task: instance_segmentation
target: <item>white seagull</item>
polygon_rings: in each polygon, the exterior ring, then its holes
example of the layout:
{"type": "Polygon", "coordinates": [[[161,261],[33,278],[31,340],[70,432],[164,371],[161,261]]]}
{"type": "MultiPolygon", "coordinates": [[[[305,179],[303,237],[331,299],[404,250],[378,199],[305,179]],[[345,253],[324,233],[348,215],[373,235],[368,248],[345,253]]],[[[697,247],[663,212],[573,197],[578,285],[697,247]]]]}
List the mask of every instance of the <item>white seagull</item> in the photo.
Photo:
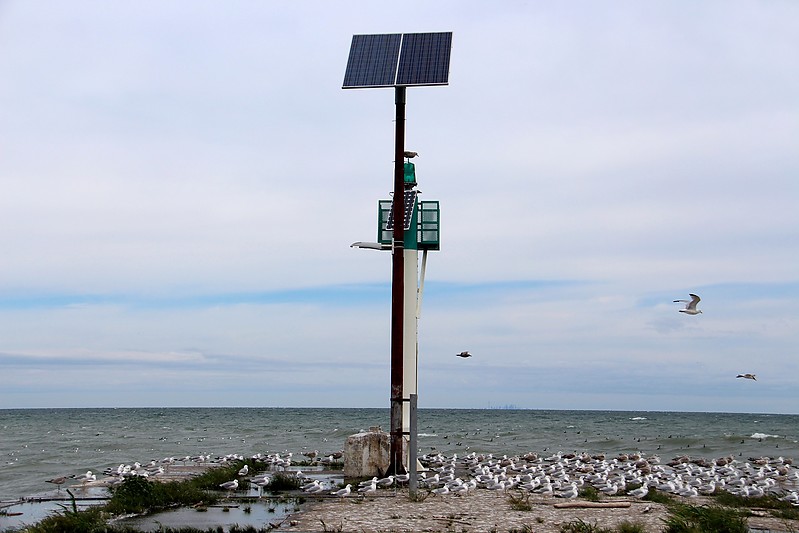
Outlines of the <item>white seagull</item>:
{"type": "Polygon", "coordinates": [[[747,373],[745,374],[739,374],[735,377],[738,378],[742,378],[754,380],[756,381],[756,377],[755,374],[747,373]]]}
{"type": "Polygon", "coordinates": [[[232,491],[237,490],[238,486],[239,483],[237,479],[234,479],[234,480],[223,483],[219,485],[219,487],[227,491],[232,491]]]}
{"type": "Polygon", "coordinates": [[[347,484],[346,487],[337,491],[331,492],[331,496],[332,495],[339,497],[343,497],[341,498],[348,496],[351,492],[351,484],[347,484]]]}
{"type": "Polygon", "coordinates": [[[376,482],[371,482],[369,485],[363,486],[358,489],[358,492],[365,495],[372,494],[376,492],[377,491],[377,487],[376,482]]]}
{"type": "Polygon", "coordinates": [[[702,311],[695,308],[701,300],[699,296],[695,294],[688,294],[691,296],[691,300],[674,300],[674,303],[681,302],[686,303],[685,308],[678,311],[684,313],[691,315],[694,315],[702,313],[702,311]]]}

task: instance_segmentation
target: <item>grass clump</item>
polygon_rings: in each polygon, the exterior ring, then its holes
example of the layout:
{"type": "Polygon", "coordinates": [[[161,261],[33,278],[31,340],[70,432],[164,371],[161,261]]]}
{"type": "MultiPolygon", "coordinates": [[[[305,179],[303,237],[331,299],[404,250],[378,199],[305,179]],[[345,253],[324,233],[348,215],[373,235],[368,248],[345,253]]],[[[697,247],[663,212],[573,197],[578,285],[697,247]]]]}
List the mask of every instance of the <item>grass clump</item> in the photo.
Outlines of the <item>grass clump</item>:
{"type": "Polygon", "coordinates": [[[784,519],[793,520],[799,520],[799,508],[795,507],[786,501],[780,500],[778,496],[773,494],[756,497],[747,497],[735,495],[725,491],[720,491],[713,497],[718,504],[730,507],[751,509],[752,508],[766,509],[773,516],[784,519]]]}
{"type": "Polygon", "coordinates": [[[284,472],[278,472],[273,475],[265,488],[272,492],[276,492],[292,490],[300,490],[301,482],[297,475],[284,472]]]}
{"type": "Polygon", "coordinates": [[[522,490],[517,490],[516,492],[508,493],[508,500],[510,505],[513,510],[520,511],[532,511],[532,505],[529,500],[530,494],[522,490]]]}
{"type": "Polygon", "coordinates": [[[650,487],[650,489],[648,492],[642,499],[643,500],[661,504],[668,506],[672,505],[676,502],[675,498],[670,494],[666,492],[662,492],[650,487]]]}
{"type": "Polygon", "coordinates": [[[596,523],[592,524],[586,522],[581,519],[578,519],[561,525],[560,529],[560,533],[614,533],[609,529],[599,527],[596,523]]]}
{"type": "Polygon", "coordinates": [[[113,490],[111,498],[105,507],[106,511],[112,514],[137,514],[155,511],[170,507],[182,505],[193,505],[201,503],[207,504],[215,501],[216,497],[204,491],[194,479],[183,482],[151,482],[142,477],[132,476],[113,490]]]}
{"type": "Polygon", "coordinates": [[[63,505],[64,509],[64,513],[50,516],[42,520],[35,525],[26,527],[25,531],[31,533],[108,533],[122,530],[115,530],[106,524],[107,515],[101,507],[92,507],[81,511],[73,510],[69,510],[63,505]]]}
{"type": "Polygon", "coordinates": [[[599,492],[596,488],[590,485],[587,485],[580,489],[578,495],[579,497],[592,502],[596,502],[600,501],[599,492]]]}
{"type": "Polygon", "coordinates": [[[736,509],[717,505],[709,506],[695,506],[678,504],[670,506],[670,514],[666,522],[665,533],[748,533],[749,529],[743,513],[736,509]]]}
{"type": "Polygon", "coordinates": [[[621,522],[617,528],[617,533],[646,533],[647,530],[643,524],[639,522],[631,522],[626,520],[621,522]]]}
{"type": "Polygon", "coordinates": [[[560,526],[560,533],[646,533],[646,529],[644,525],[639,522],[622,521],[616,528],[606,528],[598,526],[596,523],[591,524],[586,522],[581,519],[578,519],[567,523],[560,526]]]}

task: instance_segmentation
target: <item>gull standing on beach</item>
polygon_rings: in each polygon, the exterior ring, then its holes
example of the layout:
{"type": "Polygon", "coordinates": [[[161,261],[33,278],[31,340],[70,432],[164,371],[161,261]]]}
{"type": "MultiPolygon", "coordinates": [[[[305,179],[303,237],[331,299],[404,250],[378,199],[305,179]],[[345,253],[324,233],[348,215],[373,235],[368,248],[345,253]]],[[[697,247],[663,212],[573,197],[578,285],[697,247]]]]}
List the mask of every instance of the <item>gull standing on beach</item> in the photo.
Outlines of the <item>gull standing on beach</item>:
{"type": "Polygon", "coordinates": [[[337,496],[342,498],[348,496],[351,492],[351,484],[347,484],[345,488],[337,491],[331,492],[331,495],[337,496]]]}
{"type": "Polygon", "coordinates": [[[375,481],[372,481],[371,483],[365,486],[359,487],[358,492],[364,495],[372,494],[376,492],[377,490],[377,485],[375,481]]]}
{"type": "Polygon", "coordinates": [[[681,302],[686,303],[685,308],[678,311],[685,314],[694,315],[702,313],[702,311],[695,308],[701,299],[698,295],[694,294],[689,294],[692,300],[674,300],[674,303],[681,302]]]}

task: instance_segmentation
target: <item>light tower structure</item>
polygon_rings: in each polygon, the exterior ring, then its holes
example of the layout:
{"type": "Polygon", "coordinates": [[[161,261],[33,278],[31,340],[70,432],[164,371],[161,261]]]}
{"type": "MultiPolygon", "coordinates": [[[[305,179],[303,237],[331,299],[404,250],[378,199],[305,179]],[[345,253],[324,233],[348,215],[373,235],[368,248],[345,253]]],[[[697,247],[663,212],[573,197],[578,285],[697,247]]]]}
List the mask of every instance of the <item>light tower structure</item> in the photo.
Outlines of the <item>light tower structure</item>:
{"type": "MultiPolygon", "coordinates": [[[[394,88],[396,113],[395,128],[393,201],[380,202],[379,212],[378,243],[366,247],[392,250],[392,258],[390,441],[390,459],[389,472],[398,473],[403,470],[403,435],[410,432],[410,394],[416,395],[417,373],[417,327],[421,282],[417,286],[420,221],[425,219],[424,211],[417,199],[415,167],[410,161],[405,161],[405,118],[406,86],[448,85],[452,32],[425,33],[353,35],[351,47],[342,88],[394,88]]],[[[434,209],[430,206],[428,217],[436,217],[435,249],[438,249],[438,205],[436,201],[434,209]]],[[[423,272],[426,265],[426,253],[423,257],[423,272]]]]}

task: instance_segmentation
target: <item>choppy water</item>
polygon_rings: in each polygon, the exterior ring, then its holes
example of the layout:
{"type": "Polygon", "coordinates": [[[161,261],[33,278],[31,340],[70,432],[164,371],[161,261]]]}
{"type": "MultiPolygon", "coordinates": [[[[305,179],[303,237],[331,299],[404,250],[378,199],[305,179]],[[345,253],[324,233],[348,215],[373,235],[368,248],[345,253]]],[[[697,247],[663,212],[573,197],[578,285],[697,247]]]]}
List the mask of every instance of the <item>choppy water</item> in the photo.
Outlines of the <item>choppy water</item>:
{"type": "MultiPolygon", "coordinates": [[[[93,470],[98,473],[109,467],[167,457],[206,454],[212,455],[293,452],[298,457],[303,451],[316,450],[324,454],[341,450],[347,436],[373,426],[389,427],[389,409],[215,408],[151,408],[143,409],[54,409],[0,410],[0,500],[13,499],[54,489],[46,479],[93,470]]],[[[423,454],[433,449],[449,454],[473,451],[513,455],[530,451],[614,453],[638,451],[668,459],[681,455],[712,458],[728,455],[739,457],[783,456],[799,460],[799,415],[593,411],[489,410],[421,409],[418,415],[419,447],[423,454]]]]}

